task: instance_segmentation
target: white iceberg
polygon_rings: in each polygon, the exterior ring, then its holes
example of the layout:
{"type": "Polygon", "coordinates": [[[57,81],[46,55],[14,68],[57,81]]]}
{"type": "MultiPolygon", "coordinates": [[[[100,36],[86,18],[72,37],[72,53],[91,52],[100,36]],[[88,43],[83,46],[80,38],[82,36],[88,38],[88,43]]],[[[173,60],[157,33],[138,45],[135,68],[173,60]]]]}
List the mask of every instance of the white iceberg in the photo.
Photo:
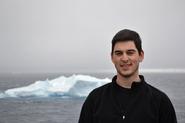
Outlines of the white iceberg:
{"type": "Polygon", "coordinates": [[[17,88],[9,89],[2,93],[0,93],[0,98],[11,97],[53,97],[57,96],[66,97],[86,97],[89,93],[91,91],[95,88],[105,84],[111,81],[109,78],[101,79],[86,75],[73,75],[69,77],[62,76],[52,80],[38,81],[37,81],[34,83],[27,86],[17,88]]]}

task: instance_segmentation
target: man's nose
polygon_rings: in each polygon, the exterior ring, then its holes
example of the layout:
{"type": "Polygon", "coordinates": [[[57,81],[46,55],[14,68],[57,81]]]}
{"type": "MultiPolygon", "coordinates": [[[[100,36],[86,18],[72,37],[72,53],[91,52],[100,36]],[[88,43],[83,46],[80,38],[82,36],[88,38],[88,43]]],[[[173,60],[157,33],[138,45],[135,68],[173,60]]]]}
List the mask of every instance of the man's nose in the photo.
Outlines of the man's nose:
{"type": "Polygon", "coordinates": [[[127,54],[125,53],[124,53],[121,58],[122,61],[127,62],[129,58],[127,54]]]}

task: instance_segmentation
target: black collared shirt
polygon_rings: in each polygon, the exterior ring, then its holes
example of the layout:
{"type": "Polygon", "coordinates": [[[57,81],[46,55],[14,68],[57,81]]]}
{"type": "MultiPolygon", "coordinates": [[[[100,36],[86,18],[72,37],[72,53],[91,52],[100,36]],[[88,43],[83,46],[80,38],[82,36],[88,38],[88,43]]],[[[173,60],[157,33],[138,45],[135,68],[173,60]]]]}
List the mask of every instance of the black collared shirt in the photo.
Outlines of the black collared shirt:
{"type": "Polygon", "coordinates": [[[177,123],[176,118],[175,111],[171,102],[167,95],[145,82],[144,77],[140,75],[141,82],[133,82],[132,85],[130,89],[121,87],[116,82],[116,77],[117,76],[113,77],[112,82],[102,86],[93,90],[86,99],[84,103],[81,112],[81,114],[79,119],[79,123],[177,123]]]}

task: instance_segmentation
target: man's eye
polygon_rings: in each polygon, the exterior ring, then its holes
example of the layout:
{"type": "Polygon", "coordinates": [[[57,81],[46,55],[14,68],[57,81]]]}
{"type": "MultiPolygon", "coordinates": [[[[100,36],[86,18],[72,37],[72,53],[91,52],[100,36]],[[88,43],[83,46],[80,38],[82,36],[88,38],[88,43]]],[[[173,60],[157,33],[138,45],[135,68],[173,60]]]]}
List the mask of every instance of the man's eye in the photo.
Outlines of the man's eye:
{"type": "Polygon", "coordinates": [[[132,55],[136,52],[127,52],[128,55],[132,55]]]}
{"type": "Polygon", "coordinates": [[[120,52],[114,52],[116,53],[114,54],[119,56],[123,54],[120,52]]]}

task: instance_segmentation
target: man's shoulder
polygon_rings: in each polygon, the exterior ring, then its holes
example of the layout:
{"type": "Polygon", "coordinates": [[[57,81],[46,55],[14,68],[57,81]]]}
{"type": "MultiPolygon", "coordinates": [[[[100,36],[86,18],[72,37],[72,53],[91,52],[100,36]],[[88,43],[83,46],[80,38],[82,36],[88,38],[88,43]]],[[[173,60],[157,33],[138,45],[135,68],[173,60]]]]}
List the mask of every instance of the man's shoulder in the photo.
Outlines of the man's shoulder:
{"type": "Polygon", "coordinates": [[[102,93],[105,93],[110,90],[112,82],[110,82],[94,89],[90,92],[89,96],[95,96],[102,95],[102,93]]]}
{"type": "Polygon", "coordinates": [[[153,86],[153,85],[147,83],[148,91],[149,89],[150,94],[153,94],[151,95],[160,100],[166,98],[168,98],[167,94],[158,88],[153,86]]]}
{"type": "Polygon", "coordinates": [[[110,88],[112,83],[110,82],[108,83],[107,83],[94,89],[93,92],[100,92],[106,90],[110,88]]]}
{"type": "Polygon", "coordinates": [[[150,89],[152,93],[152,100],[151,102],[156,105],[154,105],[155,108],[159,107],[160,115],[161,113],[164,117],[169,116],[168,118],[175,123],[176,119],[175,112],[173,105],[170,99],[166,93],[157,88],[153,86],[148,84],[148,86],[150,89]]]}

